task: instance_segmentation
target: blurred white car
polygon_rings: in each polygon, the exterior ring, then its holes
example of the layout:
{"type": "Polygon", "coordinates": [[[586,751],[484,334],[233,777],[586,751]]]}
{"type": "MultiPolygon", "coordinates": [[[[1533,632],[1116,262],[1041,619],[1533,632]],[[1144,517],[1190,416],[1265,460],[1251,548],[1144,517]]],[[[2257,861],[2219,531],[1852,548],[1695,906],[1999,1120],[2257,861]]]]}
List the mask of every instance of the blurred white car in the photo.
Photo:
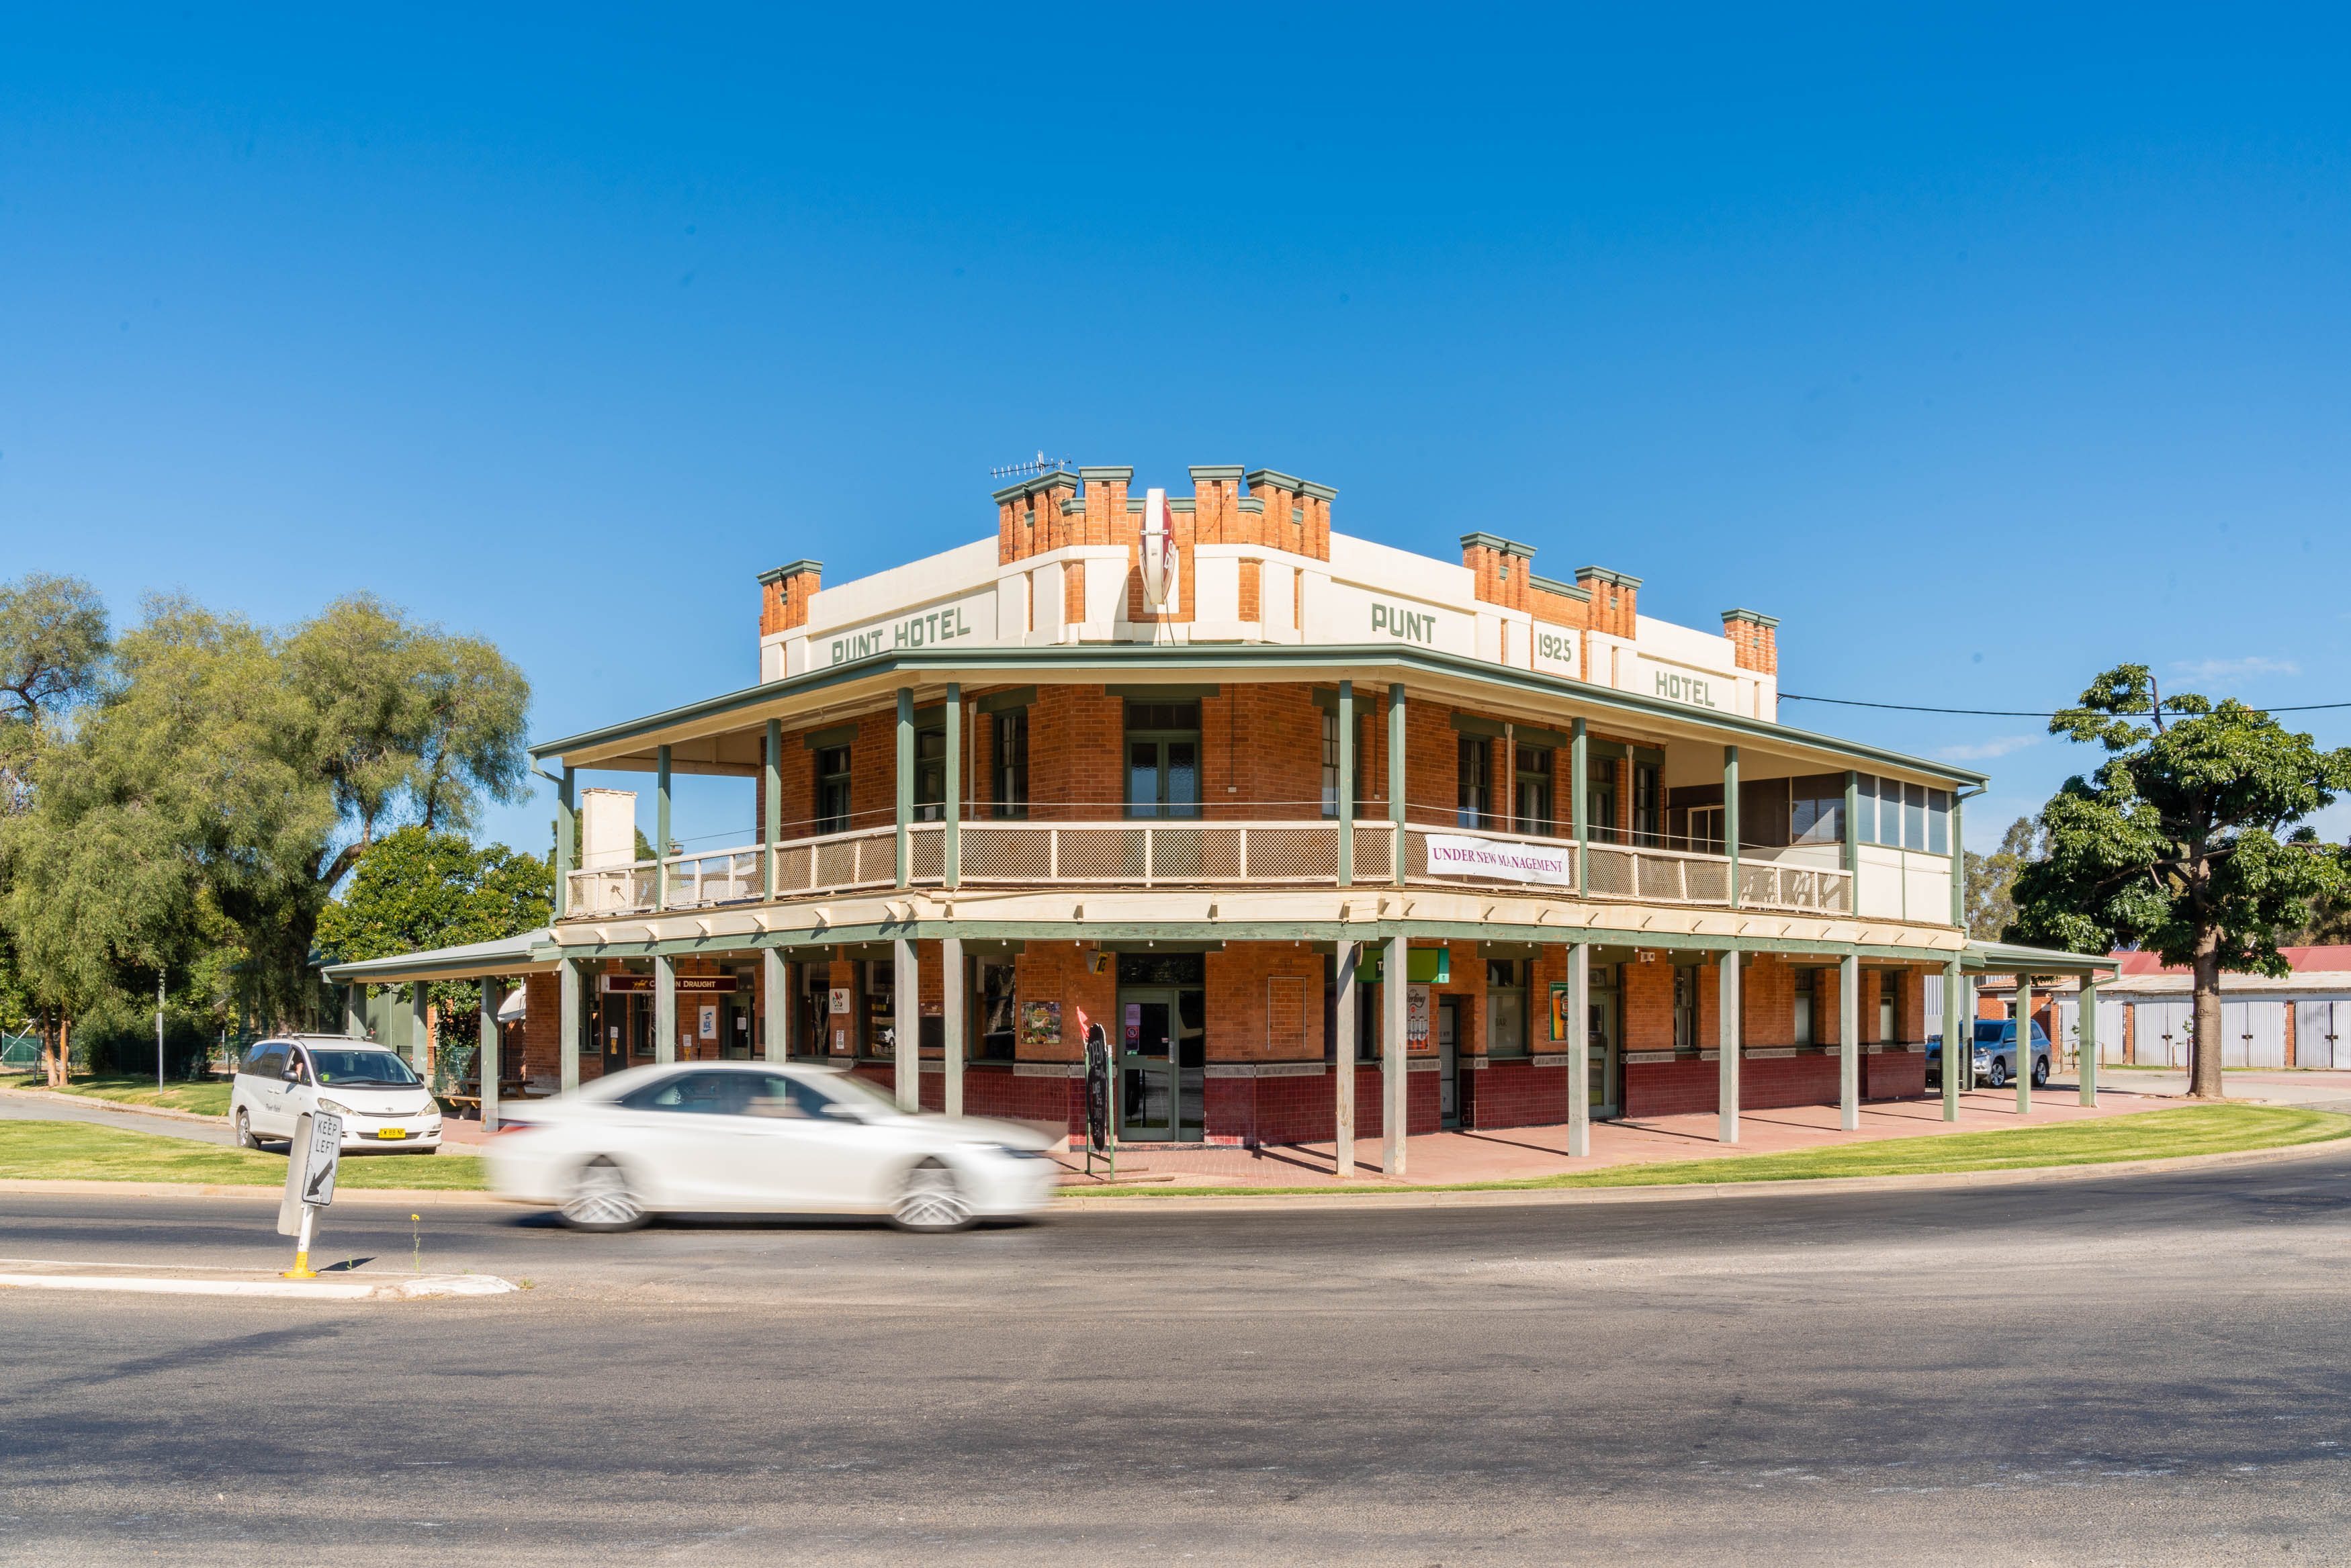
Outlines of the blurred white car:
{"type": "Polygon", "coordinates": [[[290,1035],[260,1040],[239,1059],[232,1084],[230,1112],[238,1145],[248,1147],[292,1139],[299,1115],[328,1110],[343,1117],[343,1150],[432,1154],[441,1146],[442,1118],[438,1104],[406,1062],[392,1052],[362,1040],[333,1035],[290,1035]]]}
{"type": "Polygon", "coordinates": [[[757,1063],[700,1063],[639,1067],[604,1077],[573,1093],[519,1107],[487,1147],[492,1191],[514,1200],[554,1206],[563,1224],[589,1231],[634,1229],[654,1214],[697,1212],[858,1213],[884,1215],[912,1231],[955,1231],[979,1219],[1032,1214],[1049,1200],[1059,1177],[1050,1138],[1033,1128],[1004,1122],[901,1112],[890,1098],[839,1069],[757,1063]]]}

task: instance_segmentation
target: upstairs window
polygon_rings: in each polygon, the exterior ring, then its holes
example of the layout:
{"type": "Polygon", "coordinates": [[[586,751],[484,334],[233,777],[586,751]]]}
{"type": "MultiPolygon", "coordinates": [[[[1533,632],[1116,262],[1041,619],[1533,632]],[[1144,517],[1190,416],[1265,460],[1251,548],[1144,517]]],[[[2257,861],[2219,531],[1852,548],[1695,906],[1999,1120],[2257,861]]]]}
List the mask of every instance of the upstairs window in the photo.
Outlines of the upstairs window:
{"type": "Polygon", "coordinates": [[[1844,782],[1842,774],[1803,775],[1792,780],[1789,841],[1792,844],[1841,844],[1844,838],[1844,782]]]}
{"type": "Polygon", "coordinates": [[[1458,742],[1457,826],[1467,828],[1489,828],[1494,825],[1489,743],[1484,738],[1464,735],[1458,742]]]}
{"type": "Polygon", "coordinates": [[[1028,750],[1029,737],[1028,709],[1020,708],[998,712],[994,716],[991,768],[994,815],[1005,819],[1026,818],[1029,801],[1028,750]]]}
{"type": "Polygon", "coordinates": [[[852,748],[845,746],[825,748],[817,752],[816,776],[815,826],[818,834],[841,833],[850,827],[852,748]]]}
{"type": "Polygon", "coordinates": [[[1632,768],[1632,784],[1633,794],[1631,825],[1635,842],[1641,846],[1655,847],[1661,844],[1663,795],[1660,763],[1635,762],[1632,768]]]}
{"type": "Polygon", "coordinates": [[[945,816],[946,758],[946,736],[943,721],[938,728],[919,728],[914,732],[914,819],[926,822],[943,821],[945,816]]]}
{"type": "Polygon", "coordinates": [[[1157,703],[1129,701],[1125,706],[1126,805],[1130,817],[1196,819],[1201,814],[1199,708],[1198,702],[1157,703]]]}
{"type": "Polygon", "coordinates": [[[1605,842],[1614,840],[1616,825],[1616,787],[1615,766],[1613,761],[1603,760],[1590,764],[1587,777],[1586,826],[1592,838],[1605,842]]]}
{"type": "MultiPolygon", "coordinates": [[[[1517,746],[1513,805],[1514,828],[1519,831],[1548,836],[1556,834],[1552,768],[1554,753],[1547,747],[1517,746]]],[[[1610,814],[1613,822],[1613,781],[1612,777],[1610,814]]]]}

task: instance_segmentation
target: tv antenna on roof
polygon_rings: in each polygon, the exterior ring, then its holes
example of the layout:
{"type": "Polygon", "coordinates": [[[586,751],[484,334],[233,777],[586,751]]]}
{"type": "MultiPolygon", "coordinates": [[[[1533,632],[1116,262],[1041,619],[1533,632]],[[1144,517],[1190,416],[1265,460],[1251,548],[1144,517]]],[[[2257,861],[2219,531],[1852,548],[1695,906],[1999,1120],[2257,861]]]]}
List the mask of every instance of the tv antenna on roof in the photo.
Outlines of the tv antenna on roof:
{"type": "Polygon", "coordinates": [[[1022,478],[1069,468],[1069,459],[1049,460],[1041,451],[1032,460],[1012,465],[990,469],[990,478],[1022,478]]]}

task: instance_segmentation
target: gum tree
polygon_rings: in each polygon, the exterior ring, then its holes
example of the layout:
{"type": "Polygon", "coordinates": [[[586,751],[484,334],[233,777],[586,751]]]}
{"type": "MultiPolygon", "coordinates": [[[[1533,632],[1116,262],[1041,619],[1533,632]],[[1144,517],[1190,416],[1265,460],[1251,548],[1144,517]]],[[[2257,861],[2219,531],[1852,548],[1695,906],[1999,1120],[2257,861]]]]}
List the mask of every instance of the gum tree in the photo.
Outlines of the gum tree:
{"type": "Polygon", "coordinates": [[[2075,707],[2053,717],[2049,732],[2105,749],[2108,759],[2090,775],[2071,777],[2041,812],[2046,857],[2024,865],[2016,880],[2010,940],[2095,953],[2134,945],[2192,971],[2194,1005],[2191,1095],[2221,1096],[2220,977],[2223,971],[2283,976],[2290,972],[2278,943],[2308,923],[2314,905],[2351,891],[2345,851],[2296,825],[2351,788],[2351,749],[2321,751],[2307,733],[2290,732],[2262,711],[2189,694],[2159,699],[2147,667],[2124,664],[2098,677],[2075,707]]]}

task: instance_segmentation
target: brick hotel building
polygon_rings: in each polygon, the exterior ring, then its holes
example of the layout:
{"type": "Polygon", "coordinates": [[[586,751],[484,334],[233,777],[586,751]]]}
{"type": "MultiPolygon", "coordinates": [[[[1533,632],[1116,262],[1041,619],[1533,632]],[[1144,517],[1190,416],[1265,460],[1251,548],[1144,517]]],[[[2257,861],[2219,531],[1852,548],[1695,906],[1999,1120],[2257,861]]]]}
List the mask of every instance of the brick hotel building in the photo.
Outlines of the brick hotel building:
{"type": "Polygon", "coordinates": [[[1199,466],[1188,497],[1140,493],[1123,466],[1048,472],[996,493],[993,534],[944,553],[828,588],[812,559],[760,576],[756,685],[533,748],[562,778],[557,912],[549,929],[507,942],[336,967],[353,996],[353,1027],[423,1047],[421,1016],[360,993],[436,976],[519,980],[521,1021],[483,1085],[493,1117],[501,1078],[553,1089],[635,1064],[695,1057],[821,1058],[879,1079],[906,1105],[1082,1126],[1082,1018],[1108,1030],[1123,1141],[1279,1143],[1381,1137],[1397,1171],[1404,1131],[1569,1123],[1573,1146],[1590,1118],[1715,1109],[1731,1139],[1741,1109],[1918,1094],[1940,999],[1985,969],[2079,974],[2105,961],[1970,943],[1959,923],[1960,804],[1982,774],[1782,724],[1774,618],[1742,607],[1693,628],[1641,615],[1642,577],[1593,565],[1547,576],[1534,545],[1479,531],[1441,559],[1337,533],[1333,488],[1270,470],[1199,466]],[[737,846],[635,859],[636,796],[611,775],[652,775],[660,846],[668,846],[670,780],[680,772],[740,778],[752,829],[737,846]]]}

